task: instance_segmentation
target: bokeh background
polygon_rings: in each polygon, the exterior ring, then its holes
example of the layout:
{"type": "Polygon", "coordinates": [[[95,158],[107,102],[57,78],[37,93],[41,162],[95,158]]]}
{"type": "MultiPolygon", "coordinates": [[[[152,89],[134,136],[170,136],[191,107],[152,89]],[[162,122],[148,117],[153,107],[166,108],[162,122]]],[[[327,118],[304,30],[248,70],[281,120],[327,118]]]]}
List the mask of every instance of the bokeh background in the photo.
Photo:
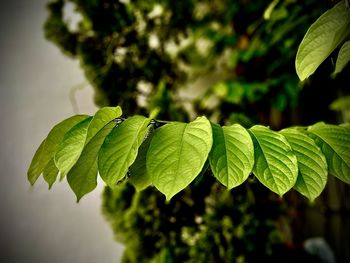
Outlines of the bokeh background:
{"type": "Polygon", "coordinates": [[[336,54],[332,54],[309,80],[300,83],[293,68],[297,47],[310,24],[323,12],[334,5],[333,1],[306,0],[302,1],[198,0],[170,1],[134,1],[54,0],[48,21],[47,0],[23,1],[15,0],[7,3],[1,1],[0,46],[1,59],[0,80],[1,149],[0,218],[0,261],[9,262],[139,262],[161,261],[172,262],[253,262],[266,260],[270,262],[297,262],[310,256],[305,249],[306,240],[313,246],[310,251],[328,262],[347,262],[350,258],[349,235],[350,231],[348,186],[331,176],[322,195],[312,205],[293,189],[281,199],[253,179],[231,191],[227,191],[206,171],[169,203],[164,203],[164,196],[151,187],[138,194],[127,181],[111,191],[101,181],[98,188],[76,204],[74,195],[66,182],[55,184],[50,192],[42,178],[31,188],[26,179],[26,171],[35,150],[54,124],[76,113],[93,114],[98,107],[119,104],[126,115],[146,114],[156,107],[160,107],[159,119],[187,121],[204,114],[212,121],[227,125],[237,122],[248,128],[257,122],[277,130],[293,125],[308,125],[322,120],[331,123],[349,121],[349,90],[347,86],[350,64],[336,78],[332,78],[333,60],[336,54]],[[86,11],[84,17],[76,15],[73,2],[86,11]],[[271,2],[273,13],[263,13],[271,2]],[[115,241],[115,236],[124,243],[126,249],[115,241]],[[334,101],[347,98],[332,108],[334,101]],[[46,36],[50,42],[44,39],[44,23],[46,36]]]}
{"type": "Polygon", "coordinates": [[[79,112],[94,114],[96,108],[92,99],[92,90],[86,82],[77,62],[64,57],[57,48],[44,39],[42,27],[47,16],[46,5],[47,1],[42,0],[26,1],[15,0],[7,2],[1,0],[0,45],[1,60],[0,79],[0,114],[1,118],[0,155],[0,262],[34,262],[41,263],[50,262],[54,263],[69,262],[119,262],[121,247],[114,241],[112,233],[101,213],[101,199],[102,183],[99,188],[77,205],[74,195],[66,182],[54,186],[50,192],[42,179],[32,189],[26,178],[26,171],[37,146],[57,122],[74,114],[76,110],[71,101],[71,92],[76,86],[85,87],[76,92],[76,102],[79,112]]]}

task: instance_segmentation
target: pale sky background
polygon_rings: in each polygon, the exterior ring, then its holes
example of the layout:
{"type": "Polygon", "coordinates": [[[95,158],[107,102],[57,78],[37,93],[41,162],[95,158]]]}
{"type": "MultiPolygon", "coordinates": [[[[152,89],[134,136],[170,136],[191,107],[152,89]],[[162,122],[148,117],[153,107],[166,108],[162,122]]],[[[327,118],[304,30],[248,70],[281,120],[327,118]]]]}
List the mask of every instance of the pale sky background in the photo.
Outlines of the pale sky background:
{"type": "MultiPolygon", "coordinates": [[[[98,189],[82,199],[80,203],[76,204],[74,195],[66,181],[54,185],[50,192],[42,179],[31,189],[26,178],[26,171],[37,147],[53,126],[58,122],[74,114],[69,97],[70,90],[85,81],[77,61],[73,61],[63,56],[56,46],[44,40],[42,26],[47,14],[45,8],[46,0],[13,0],[0,2],[0,51],[1,55],[0,82],[0,115],[1,119],[0,156],[0,261],[8,263],[45,263],[69,263],[120,262],[122,247],[114,241],[112,230],[101,213],[101,195],[104,183],[99,184],[98,189]]],[[[92,101],[92,89],[88,86],[76,94],[80,113],[93,113],[96,109],[92,101]]]]}

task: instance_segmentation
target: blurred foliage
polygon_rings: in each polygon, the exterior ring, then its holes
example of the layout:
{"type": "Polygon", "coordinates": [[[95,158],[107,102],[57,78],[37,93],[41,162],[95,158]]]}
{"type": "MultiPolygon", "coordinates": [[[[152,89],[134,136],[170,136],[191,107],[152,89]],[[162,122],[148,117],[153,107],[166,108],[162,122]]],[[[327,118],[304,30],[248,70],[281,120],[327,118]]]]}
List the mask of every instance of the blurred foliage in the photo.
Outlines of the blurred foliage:
{"type": "Polygon", "coordinates": [[[164,198],[157,190],[150,188],[137,193],[129,183],[120,184],[118,190],[107,188],[104,194],[103,210],[110,222],[118,240],[127,246],[121,262],[261,262],[294,262],[299,259],[305,259],[309,257],[301,248],[288,246],[288,232],[282,232],[288,227],[287,210],[276,195],[271,194],[257,182],[242,185],[233,191],[229,191],[215,181],[213,177],[208,174],[200,176],[188,187],[168,203],[164,203],[164,198]]]}
{"type": "MultiPolygon", "coordinates": [[[[299,90],[293,62],[299,42],[308,27],[324,9],[327,4],[314,0],[308,0],[301,3],[294,0],[279,1],[264,19],[263,14],[268,5],[266,1],[198,0],[176,1],[165,0],[159,1],[123,1],[105,0],[101,1],[57,0],[49,4],[49,16],[44,27],[46,37],[59,46],[64,53],[79,60],[88,80],[96,88],[95,100],[98,105],[120,105],[129,114],[137,113],[141,110],[137,102],[139,97],[144,97],[149,109],[161,101],[154,102],[153,98],[159,96],[159,87],[165,85],[164,98],[166,104],[173,104],[174,112],[184,111],[178,91],[180,87],[213,72],[220,72],[220,82],[221,90],[215,85],[206,84],[200,88],[206,94],[192,100],[195,112],[209,116],[227,112],[227,108],[253,116],[252,112],[270,105],[280,111],[297,106],[299,90]],[[215,109],[206,103],[213,95],[218,100],[215,109]]],[[[161,117],[176,120],[177,116],[161,112],[161,117]]],[[[227,115],[220,114],[219,121],[227,121],[227,115]]]]}
{"type": "MultiPolygon", "coordinates": [[[[258,1],[244,0],[185,0],[181,1],[161,0],[157,1],[133,0],[54,0],[48,5],[49,15],[44,26],[46,38],[54,43],[68,56],[78,59],[87,79],[95,89],[95,102],[100,106],[121,105],[126,115],[149,112],[156,107],[161,108],[158,119],[185,121],[196,115],[204,114],[212,120],[224,124],[241,123],[245,128],[257,123],[277,128],[298,124],[305,125],[322,120],[336,123],[334,112],[328,110],[329,104],[337,98],[340,90],[347,95],[346,83],[350,72],[349,64],[335,79],[329,77],[333,71],[332,57],[325,62],[311,79],[301,84],[295,72],[294,61],[298,46],[308,27],[333,3],[329,1],[307,0],[303,1],[291,0],[258,1]]],[[[258,262],[293,262],[307,258],[299,244],[294,244],[288,229],[288,220],[283,220],[292,212],[286,210],[282,200],[260,188],[253,182],[228,191],[213,181],[209,174],[193,183],[167,204],[160,193],[150,188],[138,193],[126,182],[113,189],[106,188],[104,195],[104,213],[109,219],[118,239],[126,245],[123,262],[258,262]]]]}

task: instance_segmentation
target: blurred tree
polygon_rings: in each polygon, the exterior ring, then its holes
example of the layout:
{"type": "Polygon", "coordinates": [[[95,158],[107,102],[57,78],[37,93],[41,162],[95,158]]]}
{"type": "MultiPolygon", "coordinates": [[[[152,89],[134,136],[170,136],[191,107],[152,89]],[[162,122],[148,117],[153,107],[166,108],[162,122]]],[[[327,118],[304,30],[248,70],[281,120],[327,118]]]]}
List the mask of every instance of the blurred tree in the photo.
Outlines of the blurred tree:
{"type": "MultiPolygon", "coordinates": [[[[337,122],[335,113],[327,109],[328,105],[340,95],[348,94],[345,77],[349,75],[349,66],[333,80],[331,76],[332,60],[328,59],[309,81],[300,84],[294,69],[294,60],[298,45],[310,24],[330,5],[328,1],[306,0],[302,2],[293,0],[256,1],[210,0],[162,1],[126,0],[55,0],[48,5],[49,15],[44,27],[46,37],[60,48],[64,54],[79,60],[87,78],[95,89],[95,102],[99,105],[121,105],[126,114],[144,113],[156,107],[161,109],[159,118],[182,121],[189,119],[194,115],[205,114],[213,120],[225,124],[238,122],[247,127],[256,122],[278,128],[289,125],[310,123],[318,121],[337,122]],[[73,13],[68,12],[69,7],[73,9],[73,13]],[[315,99],[317,93],[317,103],[313,103],[315,99]]],[[[104,210],[119,240],[126,244],[124,262],[229,262],[254,262],[265,259],[271,262],[292,262],[306,257],[301,248],[303,237],[290,237],[288,216],[297,212],[291,208],[287,211],[281,200],[261,189],[253,182],[229,192],[225,191],[206,174],[166,205],[159,193],[149,189],[137,194],[127,182],[114,190],[106,189],[104,196],[104,210]]],[[[298,207],[306,204],[291,193],[287,198],[298,207]]]]}

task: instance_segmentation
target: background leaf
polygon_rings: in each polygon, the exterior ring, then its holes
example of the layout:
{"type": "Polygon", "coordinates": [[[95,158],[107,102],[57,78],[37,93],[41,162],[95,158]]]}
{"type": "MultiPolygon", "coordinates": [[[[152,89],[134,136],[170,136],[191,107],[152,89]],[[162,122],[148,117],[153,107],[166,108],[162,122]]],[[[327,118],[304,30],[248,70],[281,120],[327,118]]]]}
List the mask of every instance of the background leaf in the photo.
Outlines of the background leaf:
{"type": "Polygon", "coordinates": [[[101,147],[106,137],[112,130],[116,125],[116,123],[112,121],[101,129],[99,131],[89,142],[85,147],[80,156],[78,160],[74,165],[67,175],[67,179],[70,186],[76,195],[78,201],[86,194],[90,192],[95,189],[97,185],[98,165],[98,154],[101,147]]]}
{"type": "Polygon", "coordinates": [[[350,184],[350,129],[344,127],[319,123],[308,128],[310,137],[314,139],[316,144],[320,147],[326,158],[328,166],[329,172],[343,181],[350,184]]]}
{"type": "Polygon", "coordinates": [[[299,171],[297,180],[294,188],[303,195],[307,197],[311,201],[312,201],[321,194],[326,185],[328,172],[327,165],[325,157],[320,149],[311,138],[306,135],[306,133],[294,128],[290,128],[279,131],[287,140],[290,144],[297,158],[299,171]]]}
{"type": "Polygon", "coordinates": [[[34,184],[37,179],[42,173],[45,168],[50,161],[53,158],[59,144],[64,137],[65,133],[78,123],[89,117],[88,115],[75,115],[61,122],[55,126],[53,128],[49,133],[47,137],[41,144],[35,154],[33,158],[27,173],[28,179],[32,185],[34,184]]]}
{"type": "Polygon", "coordinates": [[[318,67],[333,51],[350,33],[350,13],[345,5],[345,1],[340,1],[331,9],[326,12],[317,19],[317,21],[312,24],[305,35],[298,49],[295,63],[296,65],[296,70],[300,80],[304,80],[314,73],[318,67]]]}
{"type": "Polygon", "coordinates": [[[230,189],[241,184],[246,180],[253,168],[254,162],[254,148],[252,140],[248,132],[241,125],[237,124],[222,127],[217,124],[212,124],[213,140],[213,145],[209,157],[211,169],[215,177],[224,185],[230,189]]]}
{"type": "Polygon", "coordinates": [[[188,124],[178,122],[167,124],[157,129],[151,142],[147,155],[147,159],[146,163],[148,172],[155,187],[161,192],[166,195],[167,200],[170,200],[173,196],[191,183],[201,171],[206,161],[212,145],[212,134],[210,122],[204,117],[200,117],[188,124]]]}
{"type": "Polygon", "coordinates": [[[142,116],[134,116],[129,118],[113,129],[106,139],[102,146],[99,154],[98,165],[101,176],[108,186],[113,187],[117,184],[117,182],[123,178],[126,174],[130,165],[135,161],[139,148],[147,132],[150,119],[142,116]]]}
{"type": "Polygon", "coordinates": [[[341,72],[345,66],[349,63],[350,59],[350,41],[348,41],[344,43],[340,49],[338,55],[336,62],[336,64],[334,74],[337,74],[341,72]]]}
{"type": "Polygon", "coordinates": [[[298,173],[297,159],[285,137],[278,133],[273,131],[266,127],[260,125],[256,125],[249,129],[254,145],[255,164],[254,165],[253,171],[255,175],[259,180],[259,181],[272,191],[280,195],[281,196],[293,187],[297,179],[298,173]]]}

